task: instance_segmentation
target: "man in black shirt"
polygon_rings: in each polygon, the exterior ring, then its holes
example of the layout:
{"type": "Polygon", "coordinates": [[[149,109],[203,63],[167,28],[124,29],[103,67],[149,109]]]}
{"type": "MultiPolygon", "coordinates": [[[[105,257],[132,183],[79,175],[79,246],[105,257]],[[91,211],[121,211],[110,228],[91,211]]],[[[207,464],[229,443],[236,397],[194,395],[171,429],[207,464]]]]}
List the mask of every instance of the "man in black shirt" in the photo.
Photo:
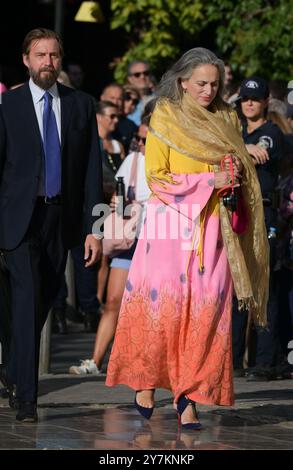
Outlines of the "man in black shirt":
{"type": "MultiPolygon", "coordinates": [[[[266,119],[269,94],[269,89],[265,80],[258,77],[251,77],[243,81],[240,88],[241,104],[241,110],[244,118],[243,127],[243,139],[256,167],[263,198],[266,226],[268,231],[270,246],[270,266],[271,270],[270,281],[270,289],[268,305],[268,330],[260,327],[255,327],[256,355],[252,362],[255,366],[248,372],[248,380],[268,380],[273,377],[273,367],[277,365],[279,349],[278,330],[278,323],[277,284],[274,271],[277,215],[277,203],[276,190],[278,182],[279,164],[284,152],[284,137],[278,126],[266,119]]],[[[233,347],[234,369],[240,369],[241,374],[244,349],[247,315],[238,312],[236,306],[233,311],[233,347]]]]}

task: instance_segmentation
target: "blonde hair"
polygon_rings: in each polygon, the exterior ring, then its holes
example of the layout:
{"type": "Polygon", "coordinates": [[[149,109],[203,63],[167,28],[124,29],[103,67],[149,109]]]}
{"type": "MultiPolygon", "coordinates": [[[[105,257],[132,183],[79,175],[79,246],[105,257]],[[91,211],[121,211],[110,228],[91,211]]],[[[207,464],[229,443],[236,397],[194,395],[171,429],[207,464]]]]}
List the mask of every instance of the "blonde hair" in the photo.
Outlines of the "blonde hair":
{"type": "Polygon", "coordinates": [[[276,111],[268,111],[267,118],[277,125],[284,134],[291,134],[292,132],[292,130],[286,118],[282,115],[276,111]]]}
{"type": "Polygon", "coordinates": [[[138,100],[140,96],[138,89],[132,85],[129,85],[127,84],[123,86],[123,91],[124,95],[126,93],[133,93],[137,96],[138,100]]]}
{"type": "Polygon", "coordinates": [[[72,89],[72,85],[69,78],[68,74],[63,70],[61,70],[57,79],[58,82],[68,87],[71,87],[72,89]]]}

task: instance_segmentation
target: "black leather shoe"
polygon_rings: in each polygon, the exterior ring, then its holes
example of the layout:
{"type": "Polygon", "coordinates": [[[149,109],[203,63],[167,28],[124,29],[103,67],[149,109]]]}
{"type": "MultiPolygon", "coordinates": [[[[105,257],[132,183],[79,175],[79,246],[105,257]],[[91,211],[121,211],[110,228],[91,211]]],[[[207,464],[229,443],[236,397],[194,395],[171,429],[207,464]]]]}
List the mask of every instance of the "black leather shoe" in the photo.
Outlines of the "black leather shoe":
{"type": "Polygon", "coordinates": [[[8,388],[8,382],[7,378],[6,369],[4,365],[0,365],[0,380],[5,388],[8,388]]]}
{"type": "Polygon", "coordinates": [[[8,399],[10,408],[18,410],[19,408],[19,402],[17,398],[16,397],[16,389],[14,385],[10,386],[9,386],[7,390],[8,390],[8,395],[9,393],[8,399]]]}
{"type": "Polygon", "coordinates": [[[9,392],[7,388],[5,387],[3,388],[1,388],[0,391],[0,397],[4,399],[10,398],[9,397],[9,392]]]}
{"type": "Polygon", "coordinates": [[[10,408],[14,409],[18,409],[18,401],[16,398],[16,392],[15,385],[9,383],[8,379],[7,378],[6,370],[4,366],[0,366],[0,379],[3,384],[5,388],[2,390],[1,395],[4,398],[8,398],[10,408]]]}
{"type": "Polygon", "coordinates": [[[16,397],[15,386],[10,386],[8,387],[2,388],[0,391],[0,397],[4,399],[8,399],[9,407],[13,409],[17,410],[19,406],[19,403],[16,397]]]}
{"type": "Polygon", "coordinates": [[[16,416],[16,420],[19,422],[28,423],[34,423],[38,421],[37,408],[37,407],[36,403],[32,402],[19,402],[19,408],[16,416]]]}
{"type": "Polygon", "coordinates": [[[275,371],[273,367],[256,367],[254,368],[249,370],[246,374],[247,381],[250,382],[259,381],[264,382],[274,380],[276,380],[276,375],[275,371]]]}
{"type": "Polygon", "coordinates": [[[246,376],[245,375],[245,369],[243,368],[236,368],[233,370],[233,374],[234,378],[238,378],[246,376]]]}
{"type": "Polygon", "coordinates": [[[53,333],[67,334],[68,332],[67,324],[66,322],[65,309],[57,309],[57,308],[53,310],[53,323],[52,327],[53,333]]]}
{"type": "Polygon", "coordinates": [[[96,333],[99,321],[99,316],[96,310],[92,312],[88,312],[84,314],[84,322],[85,332],[90,333],[96,333]]]}
{"type": "Polygon", "coordinates": [[[280,363],[282,364],[278,364],[275,368],[276,378],[278,380],[288,379],[292,379],[293,377],[293,366],[287,363],[280,363]]]}

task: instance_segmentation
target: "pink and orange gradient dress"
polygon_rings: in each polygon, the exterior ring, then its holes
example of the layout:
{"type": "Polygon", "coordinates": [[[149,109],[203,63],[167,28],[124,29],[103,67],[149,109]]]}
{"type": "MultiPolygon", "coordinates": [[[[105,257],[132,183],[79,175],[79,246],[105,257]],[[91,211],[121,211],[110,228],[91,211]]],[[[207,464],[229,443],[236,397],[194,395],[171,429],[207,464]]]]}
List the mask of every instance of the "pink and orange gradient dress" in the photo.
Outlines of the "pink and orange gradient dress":
{"type": "Polygon", "coordinates": [[[232,374],[231,319],[233,285],[231,275],[221,233],[218,198],[215,191],[213,167],[186,156],[169,147],[154,135],[149,132],[146,145],[146,169],[152,193],[148,203],[145,223],[132,262],[124,293],[115,337],[107,373],[106,386],[124,384],[135,390],[163,388],[171,389],[176,403],[182,394],[201,404],[232,405],[234,400],[232,374]],[[172,177],[173,183],[168,182],[168,174],[172,177]]]}

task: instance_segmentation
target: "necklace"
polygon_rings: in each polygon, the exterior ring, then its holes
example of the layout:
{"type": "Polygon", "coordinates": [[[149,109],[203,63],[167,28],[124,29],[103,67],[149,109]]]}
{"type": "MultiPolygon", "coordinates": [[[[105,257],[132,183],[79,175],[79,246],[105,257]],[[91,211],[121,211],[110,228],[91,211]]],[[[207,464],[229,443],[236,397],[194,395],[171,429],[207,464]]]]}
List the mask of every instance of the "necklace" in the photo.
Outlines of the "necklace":
{"type": "Polygon", "coordinates": [[[117,172],[117,168],[115,164],[114,163],[112,156],[106,151],[105,152],[105,156],[106,154],[109,163],[112,169],[115,173],[117,172]]]}

